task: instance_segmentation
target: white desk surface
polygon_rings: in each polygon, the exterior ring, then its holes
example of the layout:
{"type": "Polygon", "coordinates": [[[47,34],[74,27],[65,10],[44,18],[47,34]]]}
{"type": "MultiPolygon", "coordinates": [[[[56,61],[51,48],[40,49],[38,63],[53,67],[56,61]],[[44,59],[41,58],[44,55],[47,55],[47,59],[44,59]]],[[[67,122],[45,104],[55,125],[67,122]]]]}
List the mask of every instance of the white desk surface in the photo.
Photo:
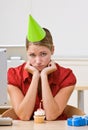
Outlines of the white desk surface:
{"type": "Polygon", "coordinates": [[[4,106],[0,106],[0,109],[8,109],[12,107],[11,105],[2,105],[4,106]]]}
{"type": "Polygon", "coordinates": [[[67,121],[45,121],[45,123],[41,123],[41,124],[34,123],[34,121],[25,121],[15,120],[14,119],[13,124],[12,126],[0,126],[0,129],[3,130],[88,130],[88,126],[83,126],[79,127],[69,126],[67,125],[67,121]]]}
{"type": "Polygon", "coordinates": [[[81,91],[88,90],[88,86],[76,86],[75,89],[79,91],[81,91]]]}

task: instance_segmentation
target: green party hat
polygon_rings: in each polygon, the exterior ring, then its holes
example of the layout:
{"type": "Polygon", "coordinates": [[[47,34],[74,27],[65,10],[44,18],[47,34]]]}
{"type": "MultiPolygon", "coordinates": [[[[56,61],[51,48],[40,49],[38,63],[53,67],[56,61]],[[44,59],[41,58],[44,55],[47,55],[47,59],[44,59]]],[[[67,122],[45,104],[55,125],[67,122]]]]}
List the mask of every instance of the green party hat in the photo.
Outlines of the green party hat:
{"type": "Polygon", "coordinates": [[[46,32],[44,30],[34,19],[31,15],[29,15],[28,28],[28,32],[27,37],[28,41],[32,42],[36,42],[40,41],[46,36],[46,32]]]}

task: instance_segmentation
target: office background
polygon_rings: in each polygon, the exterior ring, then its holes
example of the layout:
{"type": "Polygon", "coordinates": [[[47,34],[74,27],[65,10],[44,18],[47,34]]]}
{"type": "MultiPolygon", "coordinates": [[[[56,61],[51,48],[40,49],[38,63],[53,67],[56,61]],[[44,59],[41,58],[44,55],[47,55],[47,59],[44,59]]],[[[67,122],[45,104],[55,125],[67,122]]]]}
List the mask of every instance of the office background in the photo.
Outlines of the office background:
{"type": "Polygon", "coordinates": [[[55,45],[55,55],[62,57],[88,57],[88,31],[88,0],[42,0],[16,0],[0,0],[0,47],[3,46],[9,46],[24,47],[25,45],[25,39],[27,31],[28,15],[31,13],[35,19],[39,22],[42,27],[45,27],[49,28],[53,36],[53,38],[55,45]]]}

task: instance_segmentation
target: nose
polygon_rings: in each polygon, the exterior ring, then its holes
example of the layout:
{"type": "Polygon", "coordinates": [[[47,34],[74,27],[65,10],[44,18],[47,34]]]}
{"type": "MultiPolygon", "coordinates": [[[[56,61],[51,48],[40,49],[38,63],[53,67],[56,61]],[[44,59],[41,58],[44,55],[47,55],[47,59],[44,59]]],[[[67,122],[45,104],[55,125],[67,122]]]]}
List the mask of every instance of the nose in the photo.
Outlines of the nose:
{"type": "Polygon", "coordinates": [[[41,63],[41,59],[38,55],[38,57],[36,57],[36,64],[40,65],[41,63]]]}

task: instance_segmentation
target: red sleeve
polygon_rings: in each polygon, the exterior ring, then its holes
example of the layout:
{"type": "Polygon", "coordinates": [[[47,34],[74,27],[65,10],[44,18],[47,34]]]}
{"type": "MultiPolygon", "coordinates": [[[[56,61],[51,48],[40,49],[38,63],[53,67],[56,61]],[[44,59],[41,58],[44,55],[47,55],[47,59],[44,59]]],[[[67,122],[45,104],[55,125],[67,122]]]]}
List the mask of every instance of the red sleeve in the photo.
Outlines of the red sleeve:
{"type": "Polygon", "coordinates": [[[61,80],[60,84],[61,88],[68,86],[75,85],[76,83],[76,78],[74,74],[71,69],[62,69],[60,73],[60,82],[61,80]]]}
{"type": "Polygon", "coordinates": [[[48,80],[49,78],[49,85],[50,85],[53,96],[55,96],[58,92],[59,90],[66,87],[71,86],[76,84],[76,77],[71,69],[67,68],[65,68],[57,64],[56,63],[57,67],[57,70],[54,72],[50,74],[48,80]]]}
{"type": "Polygon", "coordinates": [[[13,84],[11,85],[18,86],[18,88],[21,84],[20,80],[21,82],[20,77],[17,70],[13,68],[11,68],[8,70],[7,77],[8,84],[13,84]]]}

